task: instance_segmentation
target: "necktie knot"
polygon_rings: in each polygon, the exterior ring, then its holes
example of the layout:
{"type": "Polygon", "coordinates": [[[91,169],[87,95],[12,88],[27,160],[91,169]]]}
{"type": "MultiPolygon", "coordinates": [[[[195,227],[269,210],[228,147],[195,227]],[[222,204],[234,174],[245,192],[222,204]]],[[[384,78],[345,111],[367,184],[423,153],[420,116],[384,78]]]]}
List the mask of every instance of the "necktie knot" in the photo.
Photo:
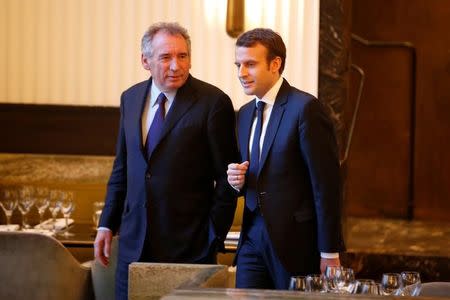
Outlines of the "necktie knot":
{"type": "Polygon", "coordinates": [[[263,111],[265,106],[265,102],[263,101],[258,101],[257,104],[257,110],[258,112],[262,112],[263,111]]]}
{"type": "Polygon", "coordinates": [[[156,104],[160,105],[160,106],[165,104],[165,103],[167,99],[164,93],[160,93],[157,98],[156,100],[156,104]]]}

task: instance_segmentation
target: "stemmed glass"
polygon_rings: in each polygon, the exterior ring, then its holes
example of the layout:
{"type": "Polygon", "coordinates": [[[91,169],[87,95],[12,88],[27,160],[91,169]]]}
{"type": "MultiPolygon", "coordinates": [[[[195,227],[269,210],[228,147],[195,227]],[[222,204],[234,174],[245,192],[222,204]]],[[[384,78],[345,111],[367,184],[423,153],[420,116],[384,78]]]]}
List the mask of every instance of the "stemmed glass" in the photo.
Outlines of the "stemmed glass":
{"type": "Polygon", "coordinates": [[[7,189],[1,192],[1,195],[0,204],[5,212],[6,218],[7,231],[10,231],[9,226],[11,222],[12,213],[16,208],[18,204],[17,194],[17,190],[7,189]]]}
{"type": "Polygon", "coordinates": [[[403,287],[401,275],[397,273],[384,273],[382,276],[381,284],[383,295],[394,295],[399,294],[403,287]]]}
{"type": "Polygon", "coordinates": [[[49,192],[48,188],[42,187],[38,187],[37,189],[36,187],[35,200],[36,198],[35,205],[38,210],[40,222],[41,226],[43,222],[43,217],[46,210],[49,206],[49,192]]]}
{"type": "Polygon", "coordinates": [[[63,191],[62,193],[61,191],[60,208],[63,215],[64,216],[66,229],[63,234],[65,237],[69,237],[75,235],[69,232],[69,228],[68,219],[75,208],[75,205],[73,201],[74,196],[73,192],[69,191],[63,191]]]}
{"type": "Polygon", "coordinates": [[[358,279],[360,280],[356,280],[353,291],[351,292],[354,294],[368,294],[381,295],[381,286],[378,284],[373,280],[369,279],[358,279]]]}
{"type": "Polygon", "coordinates": [[[327,292],[326,279],[323,275],[319,274],[311,274],[306,277],[306,289],[304,289],[308,292],[318,292],[323,293],[327,292]]]}
{"type": "Polygon", "coordinates": [[[340,266],[331,266],[327,265],[325,271],[325,276],[327,280],[327,283],[329,291],[333,293],[338,293],[339,291],[338,283],[343,279],[339,278],[343,276],[342,272],[343,268],[340,266]]]}
{"type": "Polygon", "coordinates": [[[52,230],[55,235],[56,233],[56,218],[60,210],[60,196],[61,192],[57,190],[51,190],[49,194],[49,204],[48,208],[52,216],[52,230]]]}
{"type": "Polygon", "coordinates": [[[23,186],[19,191],[20,198],[19,201],[18,206],[20,211],[22,215],[22,229],[26,229],[31,227],[27,224],[27,218],[26,216],[34,204],[35,201],[34,196],[34,188],[30,186],[23,186]]]}
{"type": "Polygon", "coordinates": [[[405,271],[401,273],[401,277],[403,282],[404,287],[402,292],[401,295],[408,296],[419,296],[421,289],[421,282],[420,273],[418,272],[409,271],[405,271]]]}
{"type": "Polygon", "coordinates": [[[102,212],[102,210],[104,206],[104,202],[101,202],[97,201],[93,203],[93,217],[94,229],[97,229],[99,222],[100,217],[102,212]]]}
{"type": "Polygon", "coordinates": [[[353,269],[349,268],[343,268],[342,267],[340,276],[336,276],[336,281],[339,294],[340,293],[351,293],[351,288],[352,290],[354,285],[355,279],[355,277],[353,269]]]}
{"type": "Polygon", "coordinates": [[[306,277],[304,276],[291,276],[290,279],[289,290],[302,291],[306,291],[306,277]]]}

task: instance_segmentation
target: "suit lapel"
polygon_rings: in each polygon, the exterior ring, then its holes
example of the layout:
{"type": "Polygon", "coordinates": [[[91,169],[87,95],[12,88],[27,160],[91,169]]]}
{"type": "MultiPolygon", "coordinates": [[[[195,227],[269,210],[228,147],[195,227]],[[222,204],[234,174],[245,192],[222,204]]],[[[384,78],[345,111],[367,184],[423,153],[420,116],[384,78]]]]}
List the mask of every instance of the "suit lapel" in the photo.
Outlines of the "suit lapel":
{"type": "Polygon", "coordinates": [[[142,116],[145,105],[150,88],[151,84],[151,77],[145,86],[144,84],[140,89],[136,91],[136,95],[135,100],[131,103],[134,103],[133,107],[133,111],[132,113],[134,117],[130,118],[132,120],[138,120],[137,124],[133,125],[138,127],[136,129],[134,132],[137,132],[139,136],[136,138],[139,142],[139,147],[140,151],[144,158],[146,157],[145,150],[143,144],[142,121],[142,116]]]}
{"type": "Polygon", "coordinates": [[[267,127],[264,139],[260,161],[259,165],[259,169],[258,176],[263,168],[269,152],[272,145],[277,132],[285,110],[284,106],[288,100],[289,90],[290,86],[284,78],[283,83],[277,95],[271,114],[267,127]]]}
{"type": "Polygon", "coordinates": [[[249,160],[249,155],[248,151],[249,147],[249,138],[251,133],[251,129],[253,121],[256,108],[255,101],[256,100],[252,100],[249,104],[243,108],[239,115],[239,125],[240,127],[238,131],[239,133],[239,143],[242,161],[246,161],[249,160]]]}
{"type": "Polygon", "coordinates": [[[162,130],[158,140],[148,159],[149,159],[155,150],[161,142],[174,126],[196,101],[195,95],[196,91],[191,84],[192,78],[193,77],[189,76],[188,80],[182,87],[178,89],[174,101],[171,106],[169,111],[166,116],[162,130]]]}

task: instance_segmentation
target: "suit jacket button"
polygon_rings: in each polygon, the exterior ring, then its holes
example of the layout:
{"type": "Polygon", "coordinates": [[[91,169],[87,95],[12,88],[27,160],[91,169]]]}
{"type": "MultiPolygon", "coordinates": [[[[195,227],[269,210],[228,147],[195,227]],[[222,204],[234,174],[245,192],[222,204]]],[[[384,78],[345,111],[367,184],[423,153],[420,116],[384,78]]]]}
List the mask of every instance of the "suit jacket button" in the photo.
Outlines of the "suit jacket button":
{"type": "Polygon", "coordinates": [[[146,173],[145,177],[148,181],[151,177],[151,174],[150,173],[146,173]]]}

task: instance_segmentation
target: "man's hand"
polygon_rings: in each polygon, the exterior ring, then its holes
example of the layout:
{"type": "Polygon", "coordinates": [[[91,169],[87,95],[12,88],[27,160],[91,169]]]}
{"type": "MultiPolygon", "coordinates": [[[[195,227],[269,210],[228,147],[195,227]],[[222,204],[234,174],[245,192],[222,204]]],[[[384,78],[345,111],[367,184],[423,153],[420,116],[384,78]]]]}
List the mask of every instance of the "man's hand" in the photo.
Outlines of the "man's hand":
{"type": "Polygon", "coordinates": [[[340,266],[340,259],[338,258],[321,258],[320,267],[322,275],[323,274],[325,273],[326,266],[340,266]]]}
{"type": "Polygon", "coordinates": [[[247,171],[249,164],[248,160],[240,164],[234,163],[228,165],[227,175],[228,183],[235,189],[240,191],[243,187],[245,183],[245,175],[247,171]]]}
{"type": "Polygon", "coordinates": [[[94,255],[96,260],[104,266],[108,266],[109,262],[109,258],[111,253],[111,248],[112,232],[109,230],[98,230],[97,233],[94,244],[94,255]]]}

